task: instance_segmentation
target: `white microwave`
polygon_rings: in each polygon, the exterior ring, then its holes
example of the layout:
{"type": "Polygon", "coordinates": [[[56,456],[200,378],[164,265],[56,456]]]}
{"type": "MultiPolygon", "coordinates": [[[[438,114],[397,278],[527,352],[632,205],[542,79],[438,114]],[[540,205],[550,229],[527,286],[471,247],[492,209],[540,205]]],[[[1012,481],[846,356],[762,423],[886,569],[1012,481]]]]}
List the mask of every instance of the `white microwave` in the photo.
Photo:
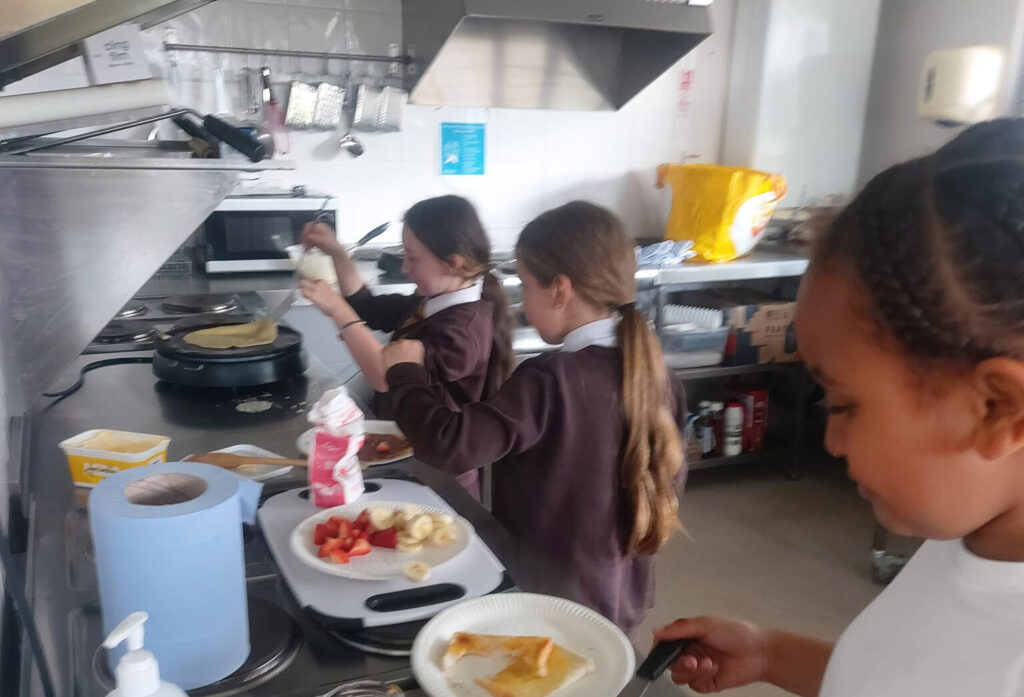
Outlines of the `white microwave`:
{"type": "Polygon", "coordinates": [[[287,253],[287,247],[301,243],[301,233],[305,224],[319,218],[335,227],[338,210],[338,201],[335,197],[322,194],[280,192],[282,193],[228,196],[208,217],[200,227],[195,238],[195,248],[197,259],[207,273],[269,272],[293,271],[294,266],[287,253]]]}

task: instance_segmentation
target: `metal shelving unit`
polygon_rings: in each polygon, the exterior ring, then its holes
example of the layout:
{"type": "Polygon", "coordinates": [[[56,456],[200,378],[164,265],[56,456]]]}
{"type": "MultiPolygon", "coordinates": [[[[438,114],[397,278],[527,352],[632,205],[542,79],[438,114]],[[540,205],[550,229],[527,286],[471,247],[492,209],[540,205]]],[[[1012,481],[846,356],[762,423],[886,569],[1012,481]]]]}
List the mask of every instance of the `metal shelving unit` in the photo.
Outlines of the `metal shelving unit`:
{"type": "MultiPolygon", "coordinates": [[[[800,251],[774,245],[762,245],[750,255],[731,262],[716,264],[687,263],[677,267],[637,272],[638,286],[655,290],[656,304],[655,324],[659,330],[663,327],[664,310],[668,294],[672,292],[703,289],[715,284],[802,276],[809,263],[808,257],[800,251]]],[[[800,476],[805,405],[802,396],[806,388],[807,375],[801,362],[729,366],[716,366],[674,369],[673,373],[683,381],[707,380],[764,373],[788,375],[792,381],[794,422],[788,442],[770,438],[770,445],[759,451],[745,452],[738,456],[703,459],[689,465],[692,470],[769,460],[780,460],[788,456],[787,475],[794,480],[800,476]]]]}
{"type": "Polygon", "coordinates": [[[692,463],[688,463],[688,469],[692,471],[730,465],[739,465],[768,460],[780,459],[792,450],[790,445],[775,438],[768,438],[766,447],[760,450],[745,452],[736,456],[726,457],[704,458],[692,463]]]}

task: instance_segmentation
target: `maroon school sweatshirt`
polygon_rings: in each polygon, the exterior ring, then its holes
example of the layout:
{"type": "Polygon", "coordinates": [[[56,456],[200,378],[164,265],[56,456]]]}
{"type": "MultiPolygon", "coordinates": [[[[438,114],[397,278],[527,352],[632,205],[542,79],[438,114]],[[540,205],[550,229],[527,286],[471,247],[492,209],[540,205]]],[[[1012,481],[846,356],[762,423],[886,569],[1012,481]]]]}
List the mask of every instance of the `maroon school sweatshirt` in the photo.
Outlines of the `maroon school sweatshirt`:
{"type": "MultiPolygon", "coordinates": [[[[480,300],[451,306],[424,318],[415,317],[424,301],[424,296],[393,294],[374,295],[365,286],[345,299],[371,329],[394,333],[392,340],[415,339],[424,343],[427,382],[449,409],[460,409],[464,404],[483,400],[487,373],[493,338],[493,305],[490,301],[480,300]]],[[[377,393],[371,405],[378,418],[388,420],[395,419],[396,401],[392,393],[377,393]]],[[[460,474],[459,480],[470,492],[479,497],[479,475],[474,469],[460,474]]]]}
{"type": "MultiPolygon", "coordinates": [[[[616,348],[590,346],[575,352],[553,352],[525,361],[491,400],[463,405],[461,411],[451,410],[431,387],[428,373],[423,366],[407,363],[391,367],[386,376],[397,407],[396,420],[413,445],[418,460],[456,475],[495,462],[494,515],[519,539],[546,554],[575,591],[572,598],[597,610],[628,632],[637,627],[653,603],[654,582],[653,557],[625,553],[630,529],[628,491],[620,485],[619,473],[625,433],[621,402],[621,352],[616,348]]],[[[672,378],[673,414],[682,431],[686,415],[686,402],[681,382],[672,378]]],[[[679,491],[686,475],[681,473],[679,491]]]]}

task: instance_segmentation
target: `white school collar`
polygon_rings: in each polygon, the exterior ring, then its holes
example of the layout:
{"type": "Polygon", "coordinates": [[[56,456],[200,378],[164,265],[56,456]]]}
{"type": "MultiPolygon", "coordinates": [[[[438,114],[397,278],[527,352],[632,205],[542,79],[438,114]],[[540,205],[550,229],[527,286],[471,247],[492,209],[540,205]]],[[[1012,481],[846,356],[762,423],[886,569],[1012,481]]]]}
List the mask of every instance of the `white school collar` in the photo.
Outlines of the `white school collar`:
{"type": "Polygon", "coordinates": [[[597,320],[580,326],[568,333],[563,340],[561,351],[575,352],[592,345],[612,348],[617,346],[617,329],[620,317],[610,317],[597,320]]]}
{"type": "Polygon", "coordinates": [[[471,286],[447,293],[432,297],[426,300],[424,304],[424,318],[429,317],[443,310],[456,305],[479,301],[482,296],[482,281],[478,281],[471,286]]]}

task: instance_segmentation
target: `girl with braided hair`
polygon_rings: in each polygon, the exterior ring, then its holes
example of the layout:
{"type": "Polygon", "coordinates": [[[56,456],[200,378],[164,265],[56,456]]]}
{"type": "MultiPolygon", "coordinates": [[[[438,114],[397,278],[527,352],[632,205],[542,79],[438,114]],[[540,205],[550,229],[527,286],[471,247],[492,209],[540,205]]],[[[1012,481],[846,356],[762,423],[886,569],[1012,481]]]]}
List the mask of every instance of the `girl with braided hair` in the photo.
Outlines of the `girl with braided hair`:
{"type": "Polygon", "coordinates": [[[763,680],[800,695],[893,697],[910,695],[1016,697],[1024,696],[1024,120],[1004,119],[973,126],[932,155],[895,166],[873,179],[821,236],[799,295],[796,324],[801,353],[829,398],[826,449],[847,461],[848,471],[884,526],[897,533],[928,538],[899,576],[847,629],[836,644],[728,619],[705,617],[680,620],[656,633],[657,640],[688,639],[692,642],[672,668],[674,681],[708,693],[763,680]]]}

